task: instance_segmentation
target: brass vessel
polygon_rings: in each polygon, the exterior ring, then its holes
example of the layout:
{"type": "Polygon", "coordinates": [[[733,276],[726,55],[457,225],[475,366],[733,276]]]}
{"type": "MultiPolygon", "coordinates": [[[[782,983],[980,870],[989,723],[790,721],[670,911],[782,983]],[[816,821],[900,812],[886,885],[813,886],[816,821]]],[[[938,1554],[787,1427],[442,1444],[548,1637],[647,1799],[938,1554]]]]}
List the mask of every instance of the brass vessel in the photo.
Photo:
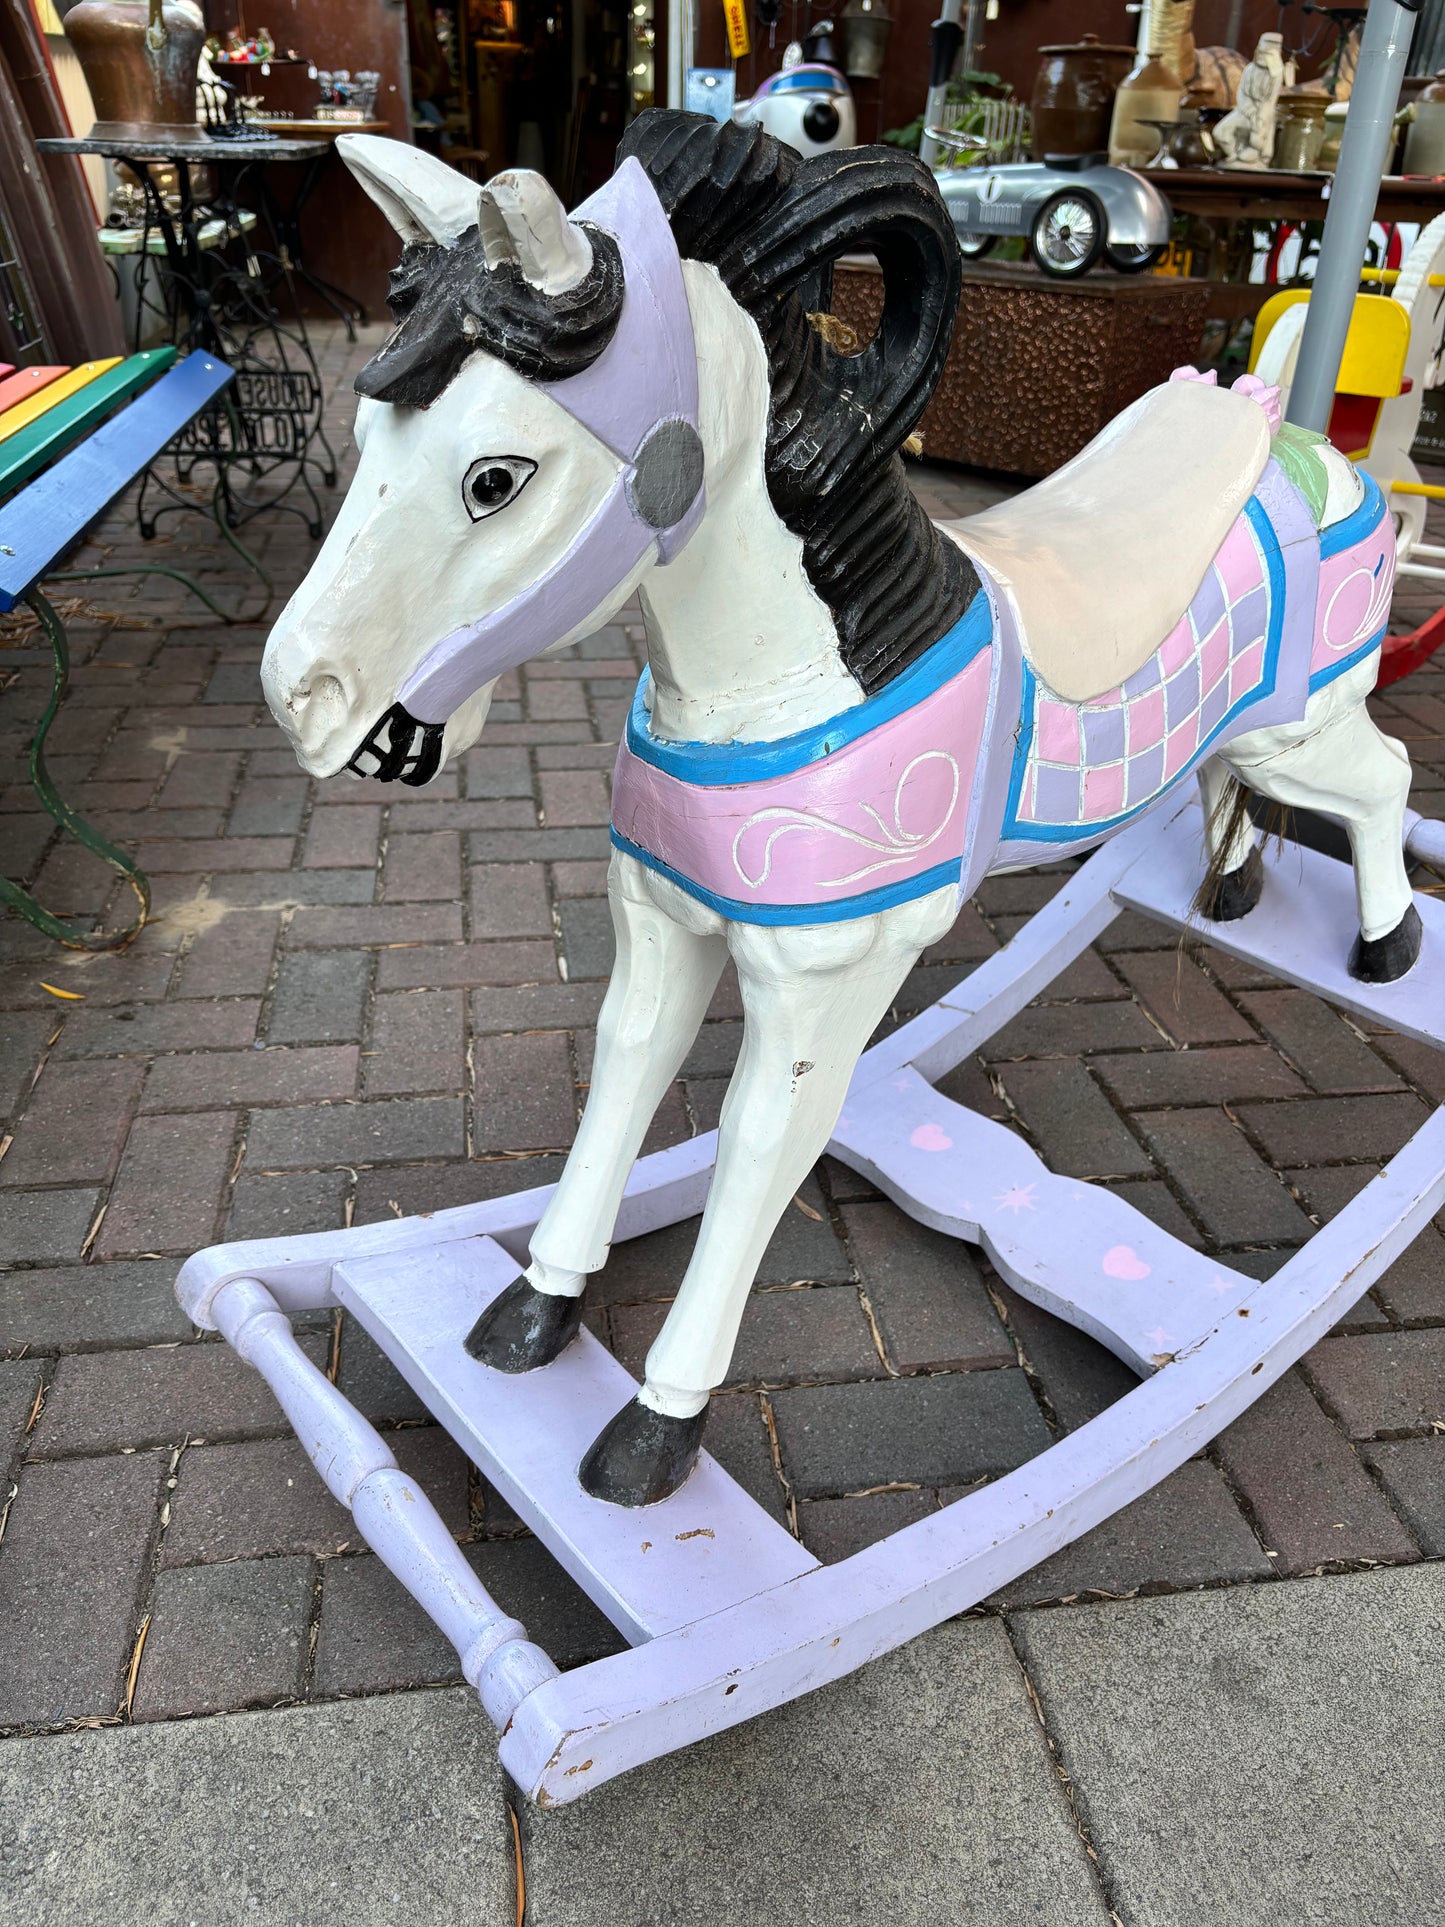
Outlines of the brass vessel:
{"type": "Polygon", "coordinates": [[[98,139],[208,144],[206,135],[196,122],[195,97],[196,73],[206,33],[195,12],[163,0],[80,0],[64,12],[63,26],[84,71],[97,116],[91,135],[98,139]]]}

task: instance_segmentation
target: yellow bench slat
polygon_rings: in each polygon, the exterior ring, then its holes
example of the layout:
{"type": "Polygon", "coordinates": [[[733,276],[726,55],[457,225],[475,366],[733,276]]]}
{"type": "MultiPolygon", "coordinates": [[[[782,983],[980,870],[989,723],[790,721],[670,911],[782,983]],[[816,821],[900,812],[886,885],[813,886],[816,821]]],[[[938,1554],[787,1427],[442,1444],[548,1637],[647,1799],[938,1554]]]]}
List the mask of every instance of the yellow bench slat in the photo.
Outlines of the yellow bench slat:
{"type": "Polygon", "coordinates": [[[85,363],[41,387],[33,394],[17,402],[0,416],[0,442],[4,441],[52,408],[119,364],[120,356],[85,363]]]}

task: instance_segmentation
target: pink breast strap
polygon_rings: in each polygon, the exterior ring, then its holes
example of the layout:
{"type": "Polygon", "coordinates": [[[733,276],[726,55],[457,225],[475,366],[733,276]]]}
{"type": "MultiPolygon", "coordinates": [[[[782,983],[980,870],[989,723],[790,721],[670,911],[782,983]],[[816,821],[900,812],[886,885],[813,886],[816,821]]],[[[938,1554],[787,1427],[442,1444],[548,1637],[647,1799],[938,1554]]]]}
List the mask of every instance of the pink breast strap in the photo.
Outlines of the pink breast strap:
{"type": "Polygon", "coordinates": [[[809,922],[863,915],[959,879],[988,706],[993,651],[985,647],[955,676],[907,710],[805,767],[755,781],[724,785],[689,782],[654,766],[632,751],[624,734],[614,774],[612,824],[614,844],[674,880],[690,894],[740,921],[809,922]]]}

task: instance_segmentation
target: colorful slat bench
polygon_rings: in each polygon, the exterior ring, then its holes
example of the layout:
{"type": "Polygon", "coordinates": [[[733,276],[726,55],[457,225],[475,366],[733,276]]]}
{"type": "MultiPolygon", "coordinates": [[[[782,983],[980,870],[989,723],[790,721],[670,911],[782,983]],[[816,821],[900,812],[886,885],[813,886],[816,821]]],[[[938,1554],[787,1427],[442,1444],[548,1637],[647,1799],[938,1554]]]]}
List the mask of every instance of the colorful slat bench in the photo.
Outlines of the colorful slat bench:
{"type": "MultiPolygon", "coordinates": [[[[118,947],[132,938],[144,923],[149,901],[149,887],[140,868],[59,798],[45,764],[44,743],[68,686],[69,648],[63,623],[40,583],[143,573],[162,574],[180,582],[226,622],[237,620],[184,572],[157,564],[58,572],[56,565],[188,424],[217,401],[234,377],[227,364],[198,352],[180,360],[172,346],[113,361],[20,372],[35,377],[16,390],[17,375],[0,380],[0,397],[9,394],[9,407],[0,412],[0,615],[24,601],[34,612],[52,647],[55,668],[51,693],[29,749],[32,782],[44,807],[55,820],[126,879],[138,896],[138,913],[125,930],[84,932],[47,911],[23,888],[0,876],[0,900],[67,947],[92,950],[118,947]]],[[[225,523],[217,494],[210,505],[220,534],[261,578],[270,604],[270,578],[225,523]]]]}

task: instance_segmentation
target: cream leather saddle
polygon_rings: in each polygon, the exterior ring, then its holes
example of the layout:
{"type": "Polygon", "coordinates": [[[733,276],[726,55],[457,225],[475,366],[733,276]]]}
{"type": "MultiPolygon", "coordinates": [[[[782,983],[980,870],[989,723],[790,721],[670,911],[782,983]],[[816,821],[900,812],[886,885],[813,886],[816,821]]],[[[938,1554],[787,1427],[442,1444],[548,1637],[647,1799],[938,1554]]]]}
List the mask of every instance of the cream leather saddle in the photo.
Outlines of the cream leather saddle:
{"type": "Polygon", "coordinates": [[[1073,460],[1025,493],[963,520],[940,526],[1012,592],[1020,618],[1025,654],[1040,680],[1065,701],[1083,702],[1114,688],[1148,660],[1188,608],[1213,558],[1256,487],[1271,452],[1268,419],[1256,401],[1226,389],[1181,380],[1152,389],[1122,413],[1073,460]]]}

